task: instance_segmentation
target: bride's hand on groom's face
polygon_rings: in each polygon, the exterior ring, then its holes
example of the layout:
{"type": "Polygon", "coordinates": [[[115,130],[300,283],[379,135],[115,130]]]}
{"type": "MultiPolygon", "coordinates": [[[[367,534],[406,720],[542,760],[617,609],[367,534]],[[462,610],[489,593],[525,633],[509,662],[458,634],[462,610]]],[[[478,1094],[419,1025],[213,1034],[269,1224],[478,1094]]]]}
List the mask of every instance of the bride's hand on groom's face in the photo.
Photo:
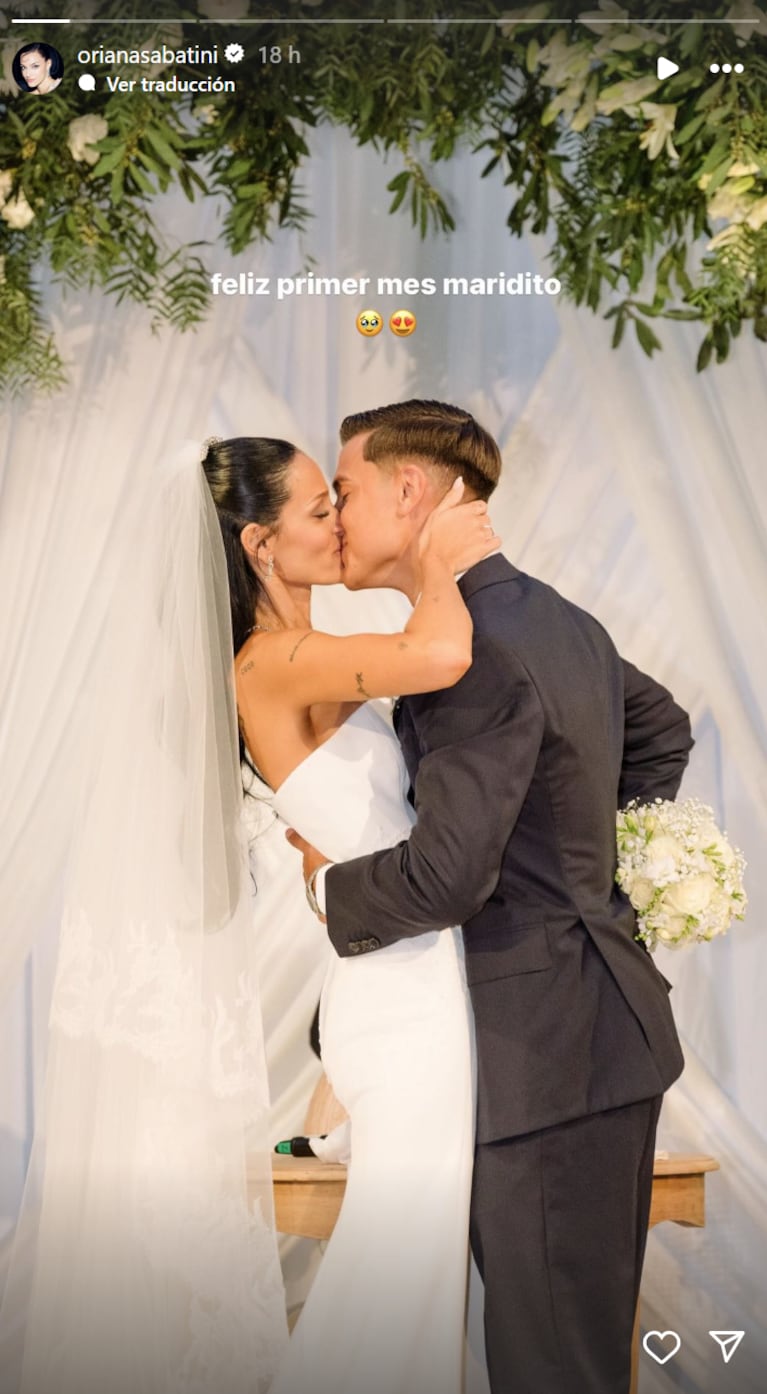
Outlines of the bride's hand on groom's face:
{"type": "Polygon", "coordinates": [[[459,477],[430,516],[422,531],[419,543],[419,550],[422,563],[434,560],[449,565],[455,574],[464,571],[499,549],[502,540],[495,533],[485,501],[476,499],[463,502],[463,482],[459,477]]]}

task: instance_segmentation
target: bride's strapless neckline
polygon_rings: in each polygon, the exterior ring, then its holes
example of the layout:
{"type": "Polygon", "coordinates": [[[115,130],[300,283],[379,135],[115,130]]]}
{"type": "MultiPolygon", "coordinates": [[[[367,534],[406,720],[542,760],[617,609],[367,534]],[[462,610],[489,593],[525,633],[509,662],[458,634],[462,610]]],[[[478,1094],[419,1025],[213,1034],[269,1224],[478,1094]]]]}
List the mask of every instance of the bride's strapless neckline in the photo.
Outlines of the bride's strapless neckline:
{"type": "Polygon", "coordinates": [[[358,708],[326,738],[321,741],[297,763],[289,773],[273,791],[275,795],[279,794],[300,770],[304,768],[319,752],[330,746],[357,714],[360,709],[358,708]]]}
{"type": "Polygon", "coordinates": [[[414,814],[407,798],[409,782],[399,744],[389,722],[373,700],[359,705],[335,731],[299,761],[273,793],[273,807],[282,819],[330,860],[344,860],[392,845],[410,835],[414,814]]]}
{"type": "Polygon", "coordinates": [[[331,734],[321,741],[297,763],[289,773],[272,792],[275,796],[282,792],[298,772],[303,770],[311,760],[321,752],[326,750],[350,726],[357,723],[357,719],[362,713],[367,711],[369,715],[373,717],[374,724],[386,728],[386,721],[370,702],[366,701],[360,704],[331,734]]]}

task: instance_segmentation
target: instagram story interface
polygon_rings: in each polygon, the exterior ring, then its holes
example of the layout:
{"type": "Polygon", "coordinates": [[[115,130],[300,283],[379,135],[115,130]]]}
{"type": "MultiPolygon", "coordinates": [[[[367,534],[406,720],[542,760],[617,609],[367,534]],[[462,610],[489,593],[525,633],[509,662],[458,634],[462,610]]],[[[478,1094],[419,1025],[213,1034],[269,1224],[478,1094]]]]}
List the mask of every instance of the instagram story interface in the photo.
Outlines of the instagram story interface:
{"type": "MultiPolygon", "coordinates": [[[[314,626],[338,634],[404,629],[403,586],[355,581],[343,538],[342,420],[391,403],[455,406],[498,442],[504,470],[487,506],[507,558],[598,619],[631,665],[655,676],[690,714],[695,745],[679,798],[700,800],[695,825],[624,824],[624,888],[640,918],[640,944],[668,983],[686,1068],[666,1094],[654,1154],[647,1244],[631,1349],[633,1390],[757,1394],[767,1359],[765,1312],[767,1103],[759,1066],[767,1041],[758,997],[767,969],[757,927],[767,908],[759,855],[764,824],[763,674],[767,287],[767,5],[764,0],[543,0],[536,4],[386,0],[210,0],[142,6],[141,0],[7,0],[0,14],[0,386],[7,423],[5,516],[17,529],[40,507],[39,551],[6,553],[8,586],[40,608],[43,576],[61,645],[11,697],[44,725],[63,698],[43,699],[53,678],[76,714],[75,689],[106,623],[110,528],[156,461],[187,439],[201,446],[256,437],[295,443],[325,475],[347,584],[317,586],[314,626]],[[639,838],[658,853],[639,865],[639,838]]],[[[263,854],[276,811],[253,799],[249,830],[274,1137],[300,1143],[317,1070],[317,1005],[325,978],[327,937],[307,910],[294,848],[263,854]],[[277,934],[282,907],[301,947],[292,958],[277,934]],[[279,861],[280,895],[265,889],[279,861]]],[[[11,1244],[34,1130],[11,1084],[0,1101],[11,1147],[2,1241],[11,1244]]],[[[322,1262],[315,1229],[286,1228],[297,1240],[281,1254],[291,1325],[322,1262]]],[[[469,1394],[501,1393],[486,1369],[481,1278],[472,1269],[465,1368],[469,1394]]],[[[23,1004],[8,1040],[29,1103],[42,1078],[23,1004]]],[[[22,608],[9,624],[20,668],[38,610],[22,608]]],[[[602,1155],[581,1183],[609,1204],[610,1160],[602,1155]]],[[[533,957],[508,973],[530,994],[546,969],[533,957]]],[[[56,808],[56,766],[36,802],[56,808]]],[[[439,744],[438,722],[417,749],[423,762],[439,744]]],[[[55,757],[66,761],[65,727],[53,721],[55,757]]],[[[386,535],[384,514],[367,519],[370,539],[386,535]]],[[[503,974],[488,966],[474,1005],[503,974]]],[[[597,1317],[580,1343],[600,1345],[597,1317]]],[[[520,907],[520,941],[531,925],[520,907]]]]}

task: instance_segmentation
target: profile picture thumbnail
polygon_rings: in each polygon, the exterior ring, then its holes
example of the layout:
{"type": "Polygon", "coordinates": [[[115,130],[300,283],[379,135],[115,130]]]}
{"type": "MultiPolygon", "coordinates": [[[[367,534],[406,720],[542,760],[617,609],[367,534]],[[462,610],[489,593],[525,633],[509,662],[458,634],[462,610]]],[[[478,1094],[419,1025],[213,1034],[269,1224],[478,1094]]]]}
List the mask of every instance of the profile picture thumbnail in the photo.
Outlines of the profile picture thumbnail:
{"type": "Polygon", "coordinates": [[[56,48],[44,42],[26,44],[15,54],[12,64],[13,77],[20,91],[44,95],[51,93],[60,85],[64,72],[64,64],[61,55],[56,48]]]}

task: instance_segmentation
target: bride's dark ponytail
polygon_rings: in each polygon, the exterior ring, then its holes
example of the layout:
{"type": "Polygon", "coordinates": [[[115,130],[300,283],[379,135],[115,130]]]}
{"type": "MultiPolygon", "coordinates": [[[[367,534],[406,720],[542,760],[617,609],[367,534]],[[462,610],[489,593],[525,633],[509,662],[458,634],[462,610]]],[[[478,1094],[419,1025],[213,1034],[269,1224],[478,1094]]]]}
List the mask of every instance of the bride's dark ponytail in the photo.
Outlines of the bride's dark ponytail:
{"type": "Polygon", "coordinates": [[[227,561],[234,647],[235,654],[240,650],[253,626],[257,607],[269,604],[268,596],[240,540],[241,530],[250,523],[276,528],[281,511],[289,497],[288,472],[297,448],[286,441],[267,438],[234,438],[210,441],[202,465],[217,510],[227,561]]]}

